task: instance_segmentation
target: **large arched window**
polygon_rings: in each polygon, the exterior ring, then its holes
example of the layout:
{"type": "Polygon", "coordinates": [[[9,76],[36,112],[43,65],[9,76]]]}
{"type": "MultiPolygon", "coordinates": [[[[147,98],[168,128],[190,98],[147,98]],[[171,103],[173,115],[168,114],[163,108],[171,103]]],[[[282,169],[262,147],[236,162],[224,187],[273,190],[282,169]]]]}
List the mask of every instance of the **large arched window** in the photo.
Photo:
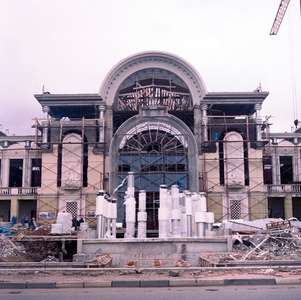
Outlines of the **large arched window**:
{"type": "MultiPolygon", "coordinates": [[[[134,127],[123,137],[119,146],[118,155],[118,160],[117,175],[119,184],[123,180],[129,171],[134,172],[136,193],[138,199],[138,190],[145,190],[147,198],[147,228],[149,234],[156,234],[158,227],[159,188],[160,184],[170,185],[177,184],[181,190],[188,189],[188,152],[186,139],[180,132],[163,123],[144,122],[134,127]]],[[[118,195],[119,199],[119,221],[124,221],[124,209],[122,206],[122,199],[124,196],[124,188],[120,190],[118,195]]]]}

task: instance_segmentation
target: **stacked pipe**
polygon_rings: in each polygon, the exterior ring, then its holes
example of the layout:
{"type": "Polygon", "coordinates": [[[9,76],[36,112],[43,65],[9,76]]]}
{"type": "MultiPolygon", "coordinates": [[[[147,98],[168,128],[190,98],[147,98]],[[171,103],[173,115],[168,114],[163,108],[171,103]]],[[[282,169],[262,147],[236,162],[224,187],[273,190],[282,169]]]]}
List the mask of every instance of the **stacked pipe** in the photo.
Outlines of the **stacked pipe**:
{"type": "Polygon", "coordinates": [[[160,190],[159,194],[160,198],[160,206],[158,211],[159,231],[159,238],[165,238],[169,237],[169,232],[170,224],[169,222],[170,218],[169,213],[170,211],[168,195],[168,190],[166,185],[160,185],[160,190]]]}
{"type": "Polygon", "coordinates": [[[180,195],[179,190],[177,185],[173,185],[171,188],[171,194],[172,210],[171,214],[172,230],[172,236],[175,237],[180,237],[181,235],[181,219],[180,200],[180,195]]]}
{"type": "Polygon", "coordinates": [[[109,199],[103,190],[100,190],[96,198],[96,206],[97,228],[97,236],[99,239],[116,237],[116,229],[117,207],[116,202],[114,199],[113,201],[109,199]]]}
{"type": "Polygon", "coordinates": [[[192,193],[187,190],[182,193],[179,190],[177,185],[173,185],[169,191],[165,185],[161,185],[160,190],[159,224],[159,238],[176,237],[206,237],[211,230],[214,222],[214,214],[211,212],[207,212],[207,203],[205,193],[192,193]]]}
{"type": "Polygon", "coordinates": [[[146,194],[145,190],[141,190],[139,193],[139,209],[137,218],[138,220],[138,232],[137,237],[140,238],[146,238],[146,234],[147,228],[146,229],[147,221],[146,202],[146,194]]]}
{"type": "Polygon", "coordinates": [[[129,171],[128,176],[128,185],[125,197],[125,201],[124,203],[126,207],[126,228],[125,237],[128,238],[134,238],[135,234],[135,230],[136,212],[136,203],[135,196],[134,177],[134,173],[129,171]]]}

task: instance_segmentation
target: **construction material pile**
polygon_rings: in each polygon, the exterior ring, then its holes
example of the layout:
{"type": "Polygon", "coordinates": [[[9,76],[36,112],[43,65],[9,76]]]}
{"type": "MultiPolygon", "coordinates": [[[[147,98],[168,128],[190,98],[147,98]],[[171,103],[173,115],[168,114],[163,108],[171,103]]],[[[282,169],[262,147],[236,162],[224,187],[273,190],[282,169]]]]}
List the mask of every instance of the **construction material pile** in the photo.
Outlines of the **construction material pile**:
{"type": "Polygon", "coordinates": [[[25,254],[25,251],[23,247],[15,244],[15,243],[10,240],[11,239],[5,236],[0,236],[0,261],[7,261],[11,260],[14,261],[18,261],[18,258],[23,258],[25,254]]]}
{"type": "Polygon", "coordinates": [[[263,260],[296,259],[301,258],[301,235],[298,227],[292,225],[291,221],[285,220],[268,223],[266,225],[266,230],[252,235],[241,235],[237,234],[233,235],[233,249],[236,250],[231,255],[230,259],[243,261],[248,260],[263,260]]]}

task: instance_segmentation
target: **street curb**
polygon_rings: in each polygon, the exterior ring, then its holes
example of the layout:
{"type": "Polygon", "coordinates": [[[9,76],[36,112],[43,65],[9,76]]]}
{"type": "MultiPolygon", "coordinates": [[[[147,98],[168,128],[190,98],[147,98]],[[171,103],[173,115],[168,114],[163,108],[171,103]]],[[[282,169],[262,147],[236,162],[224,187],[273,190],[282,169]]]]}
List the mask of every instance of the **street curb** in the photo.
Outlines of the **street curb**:
{"type": "Polygon", "coordinates": [[[251,279],[225,279],[224,281],[224,285],[226,286],[233,285],[237,286],[238,285],[276,285],[276,280],[273,278],[261,278],[259,279],[253,278],[251,279]]]}
{"type": "Polygon", "coordinates": [[[140,283],[140,287],[169,287],[169,282],[171,281],[167,280],[141,280],[140,283]]]}
{"type": "Polygon", "coordinates": [[[140,287],[140,281],[134,280],[113,280],[111,283],[111,287],[140,287]]]}
{"type": "Polygon", "coordinates": [[[23,283],[4,282],[1,282],[0,285],[0,289],[24,289],[26,288],[26,284],[25,282],[23,283]]]}
{"type": "Polygon", "coordinates": [[[128,288],[133,287],[137,288],[154,287],[193,287],[226,286],[256,285],[301,285],[301,278],[252,278],[230,279],[191,279],[185,278],[187,279],[143,280],[114,280],[110,281],[88,282],[79,281],[71,282],[0,282],[0,289],[42,289],[65,288],[119,288],[128,288]]]}
{"type": "Polygon", "coordinates": [[[57,282],[56,284],[56,288],[84,288],[84,283],[82,282],[57,282]]]}
{"type": "Polygon", "coordinates": [[[112,282],[110,281],[105,281],[101,282],[84,282],[83,285],[84,288],[103,288],[112,287],[112,282]]]}
{"type": "Polygon", "coordinates": [[[195,279],[172,279],[174,280],[169,280],[169,286],[172,287],[188,287],[197,286],[197,280],[195,279]]]}
{"type": "Polygon", "coordinates": [[[198,279],[196,285],[199,286],[221,286],[225,285],[225,280],[223,279],[198,279]]]}
{"type": "Polygon", "coordinates": [[[56,282],[26,282],[26,288],[31,289],[49,289],[56,288],[56,282]]]}
{"type": "Polygon", "coordinates": [[[276,284],[279,285],[297,285],[301,284],[301,278],[276,278],[276,284]]]}

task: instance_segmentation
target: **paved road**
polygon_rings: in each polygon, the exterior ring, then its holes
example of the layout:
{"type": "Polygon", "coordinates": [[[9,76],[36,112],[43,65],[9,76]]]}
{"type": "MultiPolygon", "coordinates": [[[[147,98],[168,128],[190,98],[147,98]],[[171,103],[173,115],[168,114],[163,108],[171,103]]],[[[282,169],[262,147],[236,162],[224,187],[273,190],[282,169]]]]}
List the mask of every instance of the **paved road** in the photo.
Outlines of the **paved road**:
{"type": "Polygon", "coordinates": [[[109,300],[113,299],[120,300],[192,300],[200,299],[211,300],[270,300],[301,300],[301,286],[251,286],[233,287],[211,287],[201,288],[197,287],[189,288],[118,288],[86,289],[75,289],[23,290],[0,290],[0,300],[54,300],[109,300]]]}

